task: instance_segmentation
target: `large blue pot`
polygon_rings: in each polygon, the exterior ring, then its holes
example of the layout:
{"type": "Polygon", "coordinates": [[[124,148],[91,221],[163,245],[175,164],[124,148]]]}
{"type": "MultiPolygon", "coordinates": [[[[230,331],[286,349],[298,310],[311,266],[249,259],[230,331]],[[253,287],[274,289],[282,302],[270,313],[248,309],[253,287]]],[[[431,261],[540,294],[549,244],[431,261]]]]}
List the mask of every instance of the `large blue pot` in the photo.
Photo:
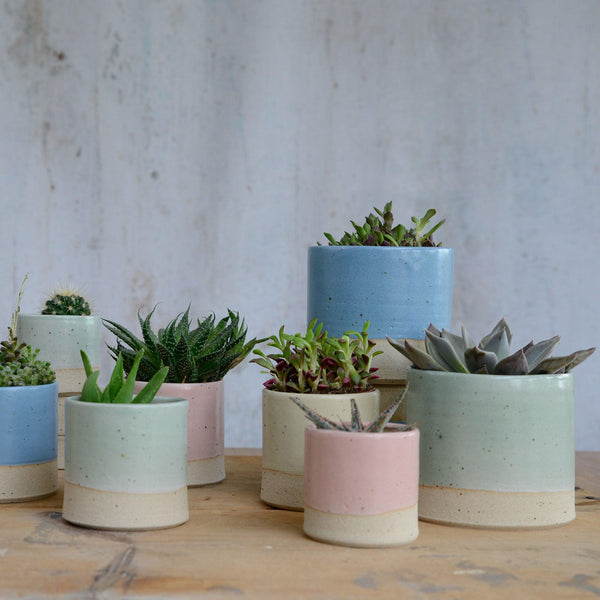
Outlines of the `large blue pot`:
{"type": "Polygon", "coordinates": [[[366,320],[370,320],[369,337],[377,339],[384,338],[388,335],[395,338],[423,339],[425,329],[432,323],[439,328],[450,328],[453,274],[453,252],[452,248],[408,247],[315,246],[308,249],[308,320],[315,318],[322,322],[329,335],[338,336],[349,330],[360,330],[366,320]]]}

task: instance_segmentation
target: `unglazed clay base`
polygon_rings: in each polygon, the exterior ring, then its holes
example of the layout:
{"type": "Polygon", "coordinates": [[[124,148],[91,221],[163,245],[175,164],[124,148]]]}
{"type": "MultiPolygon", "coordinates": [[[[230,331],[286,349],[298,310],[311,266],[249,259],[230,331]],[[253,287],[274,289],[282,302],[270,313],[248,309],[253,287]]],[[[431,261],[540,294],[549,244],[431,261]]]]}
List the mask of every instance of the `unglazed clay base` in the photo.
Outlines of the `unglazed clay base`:
{"type": "Polygon", "coordinates": [[[304,475],[294,475],[274,470],[262,468],[261,498],[264,502],[273,507],[299,511],[304,510],[304,488],[303,483],[304,479],[304,475]]]}
{"type": "Polygon", "coordinates": [[[128,493],[103,491],[76,485],[65,480],[64,491],[63,518],[71,523],[97,529],[136,531],[174,527],[189,520],[187,487],[172,491],[159,493],[128,493]]]}
{"type": "Polygon", "coordinates": [[[552,492],[501,492],[420,486],[419,493],[419,518],[423,520],[443,524],[488,528],[527,528],[554,527],[571,522],[575,517],[574,491],[552,492]]]}
{"type": "Polygon", "coordinates": [[[187,486],[200,486],[223,481],[225,478],[225,466],[224,455],[206,459],[187,461],[187,486]]]}
{"type": "Polygon", "coordinates": [[[310,537],[316,540],[328,543],[356,547],[382,547],[406,544],[416,539],[418,535],[418,509],[416,505],[408,508],[379,515],[358,516],[326,513],[305,505],[304,514],[304,532],[310,537]]]}
{"type": "Polygon", "coordinates": [[[29,465],[6,465],[0,466],[0,503],[31,501],[46,497],[57,491],[58,487],[57,461],[53,460],[48,462],[29,465]]]}

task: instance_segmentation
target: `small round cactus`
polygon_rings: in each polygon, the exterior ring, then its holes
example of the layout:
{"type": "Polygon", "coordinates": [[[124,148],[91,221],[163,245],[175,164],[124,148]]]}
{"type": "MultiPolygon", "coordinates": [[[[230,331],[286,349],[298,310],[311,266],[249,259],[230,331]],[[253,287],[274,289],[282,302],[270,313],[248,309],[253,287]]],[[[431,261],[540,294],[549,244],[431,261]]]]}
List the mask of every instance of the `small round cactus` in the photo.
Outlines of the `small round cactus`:
{"type": "Polygon", "coordinates": [[[76,291],[69,289],[62,289],[57,291],[45,302],[45,307],[40,313],[44,315],[52,315],[75,316],[75,315],[86,316],[91,314],[89,303],[76,291]]]}

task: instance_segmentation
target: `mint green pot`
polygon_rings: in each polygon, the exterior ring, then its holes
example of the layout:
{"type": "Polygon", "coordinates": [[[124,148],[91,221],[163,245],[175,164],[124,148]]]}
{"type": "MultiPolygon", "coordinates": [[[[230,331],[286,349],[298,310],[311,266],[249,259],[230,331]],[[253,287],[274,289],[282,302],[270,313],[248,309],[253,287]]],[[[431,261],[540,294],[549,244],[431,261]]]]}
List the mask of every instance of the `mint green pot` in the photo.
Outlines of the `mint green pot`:
{"type": "Polygon", "coordinates": [[[412,368],[408,371],[407,422],[416,424],[421,432],[419,515],[421,519],[442,523],[477,527],[516,528],[550,527],[567,523],[575,519],[574,496],[574,390],[572,374],[519,376],[478,375],[416,370],[412,368]]]}

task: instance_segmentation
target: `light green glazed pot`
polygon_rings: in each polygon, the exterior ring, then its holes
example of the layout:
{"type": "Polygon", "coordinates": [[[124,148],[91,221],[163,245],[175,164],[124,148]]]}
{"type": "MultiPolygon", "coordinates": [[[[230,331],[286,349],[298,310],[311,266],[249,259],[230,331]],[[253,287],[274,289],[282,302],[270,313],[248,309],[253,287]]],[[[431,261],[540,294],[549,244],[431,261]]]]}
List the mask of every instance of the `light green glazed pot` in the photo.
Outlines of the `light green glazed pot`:
{"type": "Polygon", "coordinates": [[[417,424],[421,432],[419,515],[421,519],[447,524],[499,528],[528,528],[557,526],[575,519],[574,495],[574,399],[572,375],[495,376],[425,371],[410,369],[408,375],[407,422],[417,424]]]}
{"type": "Polygon", "coordinates": [[[188,521],[187,470],[187,421],[188,401],[180,398],[155,398],[151,404],[112,404],[83,402],[76,396],[65,401],[66,432],[63,518],[71,523],[99,529],[138,530],[163,528],[175,526],[188,521]]]}

